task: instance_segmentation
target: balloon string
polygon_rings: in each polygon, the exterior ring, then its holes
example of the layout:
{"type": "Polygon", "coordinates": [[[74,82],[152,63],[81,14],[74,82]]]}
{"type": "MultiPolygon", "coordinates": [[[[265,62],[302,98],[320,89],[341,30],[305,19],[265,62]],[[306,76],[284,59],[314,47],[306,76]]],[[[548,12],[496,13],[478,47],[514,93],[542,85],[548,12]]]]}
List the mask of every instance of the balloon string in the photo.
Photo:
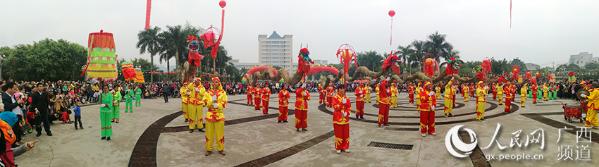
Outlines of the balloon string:
{"type": "Polygon", "coordinates": [[[392,46],[392,42],[393,36],[392,38],[393,32],[393,17],[391,17],[391,21],[389,22],[391,22],[390,27],[390,42],[389,43],[391,48],[392,46]]]}

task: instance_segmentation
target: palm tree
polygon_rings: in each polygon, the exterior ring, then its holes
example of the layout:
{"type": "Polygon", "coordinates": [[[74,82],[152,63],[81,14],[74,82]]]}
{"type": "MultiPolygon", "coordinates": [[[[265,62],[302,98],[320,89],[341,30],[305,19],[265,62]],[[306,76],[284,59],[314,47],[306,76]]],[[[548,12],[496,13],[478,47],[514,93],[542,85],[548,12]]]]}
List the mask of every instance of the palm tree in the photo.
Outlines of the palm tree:
{"type": "Polygon", "coordinates": [[[446,60],[450,58],[448,52],[453,49],[453,46],[445,40],[446,35],[444,34],[440,34],[436,32],[428,36],[428,39],[425,43],[425,47],[429,54],[425,57],[428,58],[433,58],[438,62],[439,62],[441,57],[442,57],[446,60]]]}
{"type": "MultiPolygon", "coordinates": [[[[154,27],[149,29],[141,31],[138,34],[138,41],[136,45],[136,47],[140,49],[140,54],[149,53],[151,58],[150,62],[153,66],[154,64],[154,56],[160,52],[160,50],[158,34],[160,32],[160,28],[158,27],[154,27]]],[[[150,77],[151,82],[153,82],[153,74],[151,74],[150,77]]]]}
{"type": "Polygon", "coordinates": [[[410,63],[411,65],[411,59],[410,61],[409,57],[416,52],[412,47],[412,45],[408,45],[406,46],[398,46],[398,50],[401,52],[400,57],[403,61],[404,63],[404,67],[410,69],[410,74],[411,72],[411,68],[409,68],[410,63]]]}
{"type": "Polygon", "coordinates": [[[421,66],[424,59],[425,51],[425,43],[424,41],[414,40],[411,45],[414,47],[414,53],[410,55],[409,56],[408,58],[411,63],[410,66],[410,68],[417,67],[417,69],[421,69],[421,66]]]}

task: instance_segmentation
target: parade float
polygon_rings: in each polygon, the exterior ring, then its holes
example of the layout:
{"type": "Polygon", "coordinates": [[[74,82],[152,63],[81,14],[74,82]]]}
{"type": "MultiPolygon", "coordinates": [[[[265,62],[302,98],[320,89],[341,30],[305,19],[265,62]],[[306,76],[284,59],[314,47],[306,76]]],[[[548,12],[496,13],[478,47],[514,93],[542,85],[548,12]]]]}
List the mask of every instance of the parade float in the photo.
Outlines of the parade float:
{"type": "Polygon", "coordinates": [[[109,80],[114,80],[118,77],[117,64],[117,56],[115,48],[115,44],[113,34],[102,30],[99,32],[94,32],[89,34],[88,41],[88,53],[87,62],[82,73],[86,79],[99,78],[109,80]]]}

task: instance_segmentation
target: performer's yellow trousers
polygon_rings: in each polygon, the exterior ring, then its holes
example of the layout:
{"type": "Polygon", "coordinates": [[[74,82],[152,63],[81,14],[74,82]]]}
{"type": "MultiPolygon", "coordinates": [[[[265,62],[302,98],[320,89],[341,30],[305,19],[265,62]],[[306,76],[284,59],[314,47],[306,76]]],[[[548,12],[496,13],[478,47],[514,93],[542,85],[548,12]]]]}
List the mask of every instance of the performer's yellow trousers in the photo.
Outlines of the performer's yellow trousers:
{"type": "Polygon", "coordinates": [[[587,111],[586,119],[585,124],[586,127],[599,127],[599,121],[597,113],[597,110],[594,110],[589,108],[587,111]]]}
{"type": "Polygon", "coordinates": [[[391,103],[391,107],[397,107],[398,105],[398,97],[396,96],[391,96],[390,101],[391,99],[390,105],[391,103]]]}
{"type": "Polygon", "coordinates": [[[497,94],[497,98],[496,96],[499,105],[503,105],[503,94],[497,94]]]}
{"type": "Polygon", "coordinates": [[[521,107],[525,108],[523,107],[525,107],[526,99],[527,98],[525,94],[524,96],[521,96],[521,100],[520,101],[521,107]]]}
{"type": "Polygon", "coordinates": [[[206,142],[205,147],[206,151],[212,151],[214,142],[216,141],[217,147],[216,149],[219,151],[223,151],[224,149],[224,120],[220,120],[222,121],[213,122],[209,121],[206,122],[206,131],[205,137],[206,135],[206,142]]]}
{"type": "Polygon", "coordinates": [[[189,118],[187,112],[189,107],[188,104],[182,103],[182,110],[184,118],[185,119],[187,120],[189,118]]]}
{"type": "Polygon", "coordinates": [[[444,103],[444,113],[447,114],[451,113],[453,108],[453,103],[451,99],[447,98],[445,98],[444,103]]]}
{"type": "Polygon", "coordinates": [[[485,102],[477,102],[476,105],[476,119],[479,120],[483,119],[484,118],[485,110],[485,102]]]}
{"type": "Polygon", "coordinates": [[[370,94],[365,94],[365,99],[363,100],[367,103],[371,103],[371,99],[370,94]]]}
{"type": "Polygon", "coordinates": [[[202,113],[203,106],[198,105],[188,104],[188,108],[187,113],[189,120],[188,119],[189,129],[200,129],[204,128],[203,125],[203,111],[202,113]]]}
{"type": "Polygon", "coordinates": [[[548,101],[548,92],[543,92],[543,99],[544,101],[548,101]]]}
{"type": "Polygon", "coordinates": [[[464,97],[464,102],[468,102],[469,100],[469,96],[467,95],[465,96],[464,97]]]}

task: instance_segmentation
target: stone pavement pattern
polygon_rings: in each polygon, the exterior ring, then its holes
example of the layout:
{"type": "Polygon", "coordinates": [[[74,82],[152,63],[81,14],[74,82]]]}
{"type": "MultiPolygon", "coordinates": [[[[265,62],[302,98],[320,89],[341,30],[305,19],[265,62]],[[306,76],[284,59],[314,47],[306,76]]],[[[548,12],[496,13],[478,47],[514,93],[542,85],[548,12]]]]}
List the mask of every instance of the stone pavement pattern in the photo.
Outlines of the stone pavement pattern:
{"type": "MultiPolygon", "coordinates": [[[[542,116],[564,125],[580,126],[583,124],[566,122],[558,112],[562,112],[561,103],[575,103],[568,100],[549,101],[537,106],[527,103],[527,108],[519,108],[515,113],[503,114],[503,106],[497,106],[496,101],[489,99],[486,121],[473,121],[474,101],[464,102],[458,97],[458,108],[454,112],[455,117],[448,118],[442,117],[442,106],[437,107],[437,135],[423,138],[417,131],[418,125],[418,115],[413,105],[407,104],[406,94],[400,95],[400,107],[391,110],[390,127],[378,128],[375,123],[378,110],[375,105],[366,104],[366,121],[350,120],[350,153],[336,154],[334,150],[332,132],[332,116],[326,112],[333,110],[318,106],[317,94],[312,94],[312,99],[309,103],[308,132],[296,132],[294,126],[294,115],[289,115],[289,123],[277,124],[275,115],[265,116],[245,104],[245,95],[229,96],[229,103],[226,110],[225,145],[226,156],[215,154],[208,157],[204,156],[204,134],[199,132],[189,133],[181,116],[176,113],[180,108],[180,99],[172,99],[166,104],[160,99],[144,99],[142,108],[135,108],[135,113],[121,113],[121,123],[113,125],[113,141],[107,142],[99,139],[99,105],[82,107],[84,130],[74,130],[74,126],[55,123],[52,127],[54,136],[50,137],[42,135],[36,148],[16,158],[17,163],[22,166],[122,166],[148,164],[142,166],[225,166],[248,165],[287,166],[467,166],[473,166],[472,160],[468,158],[459,159],[451,156],[445,148],[444,139],[446,132],[455,125],[463,125],[476,131],[480,147],[486,146],[490,141],[498,123],[502,123],[501,144],[508,145],[511,133],[519,129],[523,129],[522,138],[537,128],[545,129],[545,149],[541,150],[535,144],[526,149],[508,149],[501,151],[495,146],[488,150],[482,150],[485,155],[508,153],[539,153],[544,155],[544,160],[514,161],[491,161],[490,166],[592,166],[599,161],[599,150],[595,138],[591,146],[592,160],[587,162],[581,161],[557,161],[559,151],[556,142],[558,129],[545,123],[529,118],[525,114],[547,113],[542,116]],[[412,145],[412,149],[393,149],[367,146],[372,142],[379,142],[412,145]],[[146,131],[159,133],[154,146],[138,143],[151,140],[140,136],[146,131]],[[158,129],[148,129],[152,125],[170,116],[174,118],[158,129]],[[137,143],[141,154],[136,153],[132,156],[137,143]],[[150,153],[153,147],[156,155],[150,153]]],[[[277,114],[277,98],[273,95],[270,102],[269,114],[277,114]]],[[[563,132],[560,140],[569,143],[576,140],[576,135],[563,132]]],[[[35,140],[34,135],[28,135],[25,140],[35,140]]],[[[592,130],[597,138],[598,130],[592,130]]],[[[348,93],[352,99],[354,93],[348,93]]],[[[289,103],[293,104],[294,96],[289,103]]],[[[290,113],[293,108],[290,104],[290,113]]]]}

